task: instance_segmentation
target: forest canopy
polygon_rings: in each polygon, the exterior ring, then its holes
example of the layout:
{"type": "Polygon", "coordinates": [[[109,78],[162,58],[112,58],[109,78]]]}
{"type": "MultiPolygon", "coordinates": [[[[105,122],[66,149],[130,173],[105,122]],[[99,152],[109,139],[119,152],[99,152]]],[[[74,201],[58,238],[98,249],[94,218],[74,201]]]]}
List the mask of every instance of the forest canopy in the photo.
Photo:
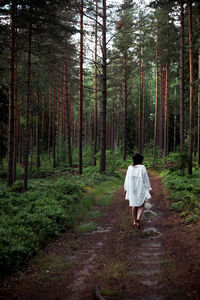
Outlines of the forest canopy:
{"type": "Polygon", "coordinates": [[[7,187],[12,186],[17,177],[17,167],[24,171],[24,191],[28,186],[29,171],[34,167],[39,168],[44,161],[51,162],[53,169],[62,165],[75,169],[81,175],[85,165],[98,165],[100,173],[106,172],[106,151],[120,151],[124,162],[128,154],[151,150],[154,157],[167,157],[172,150],[187,153],[188,171],[191,175],[195,155],[198,153],[198,167],[200,163],[200,97],[199,84],[200,80],[199,19],[199,1],[166,1],[158,0],[149,2],[126,0],[115,3],[111,1],[63,1],[38,1],[4,0],[0,6],[0,76],[1,80],[0,89],[0,165],[6,167],[7,187]],[[90,157],[87,162],[83,160],[83,152],[90,148],[90,157]]]}

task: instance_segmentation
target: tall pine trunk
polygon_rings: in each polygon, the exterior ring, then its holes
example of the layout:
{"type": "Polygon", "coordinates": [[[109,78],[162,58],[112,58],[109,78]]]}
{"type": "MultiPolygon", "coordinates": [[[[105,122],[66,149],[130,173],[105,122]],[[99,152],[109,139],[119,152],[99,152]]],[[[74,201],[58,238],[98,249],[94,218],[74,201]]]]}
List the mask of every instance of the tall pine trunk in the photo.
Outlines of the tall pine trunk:
{"type": "Polygon", "coordinates": [[[52,95],[52,89],[50,84],[49,91],[49,117],[48,132],[48,156],[50,160],[50,152],[51,136],[51,123],[52,123],[51,119],[52,113],[51,114],[52,108],[51,110],[52,95]]]}
{"type": "MultiPolygon", "coordinates": [[[[165,85],[165,96],[164,113],[164,155],[167,156],[168,154],[168,133],[169,109],[169,54],[168,56],[169,50],[169,32],[167,28],[167,32],[166,43],[167,43],[166,48],[166,68],[165,85]]],[[[167,16],[167,27],[169,23],[169,13],[167,16]]]]}
{"type": "Polygon", "coordinates": [[[28,185],[28,165],[29,147],[29,116],[30,110],[29,112],[30,102],[30,92],[31,74],[31,54],[32,36],[32,9],[31,0],[30,3],[30,12],[29,25],[28,44],[28,53],[27,72],[27,96],[26,115],[26,132],[25,151],[25,156],[24,175],[24,189],[26,192],[28,185]]]}
{"type": "Polygon", "coordinates": [[[79,174],[82,174],[82,146],[83,128],[83,0],[81,0],[80,15],[80,61],[79,80],[79,174]]]}
{"type": "Polygon", "coordinates": [[[127,57],[125,57],[124,60],[124,128],[123,145],[123,158],[124,162],[126,160],[127,144],[127,57]]]}
{"type": "Polygon", "coordinates": [[[188,3],[188,23],[189,43],[189,58],[190,78],[190,85],[189,104],[189,164],[188,173],[191,174],[192,174],[192,166],[193,158],[192,160],[193,152],[193,58],[192,39],[192,5],[191,0],[189,0],[188,3]]]}
{"type": "Polygon", "coordinates": [[[180,30],[180,151],[183,151],[184,147],[185,138],[184,135],[184,112],[184,15],[183,0],[180,0],[180,7],[181,5],[180,12],[180,21],[181,25],[180,30]]]}
{"type": "Polygon", "coordinates": [[[39,97],[40,99],[39,86],[39,66],[38,68],[38,82],[36,99],[37,103],[36,116],[36,167],[39,168],[40,166],[40,157],[39,140],[39,105],[40,100],[39,97]]]}
{"type": "Polygon", "coordinates": [[[200,16],[199,18],[199,41],[198,58],[198,77],[199,81],[198,88],[198,147],[197,145],[198,153],[198,165],[200,168],[200,16]]]}
{"type": "Polygon", "coordinates": [[[162,157],[163,149],[163,123],[164,115],[163,117],[164,111],[163,105],[164,99],[163,95],[164,79],[164,70],[163,63],[161,63],[160,74],[161,74],[160,77],[160,123],[159,121],[160,126],[158,127],[160,127],[159,134],[159,143],[160,153],[160,157],[162,157]]]}
{"type": "Polygon", "coordinates": [[[96,15],[95,32],[95,46],[94,63],[94,152],[93,165],[96,166],[96,161],[97,143],[97,30],[98,12],[98,0],[96,0],[96,15]]]}
{"type": "Polygon", "coordinates": [[[18,111],[18,98],[17,81],[17,64],[15,61],[15,86],[14,91],[15,89],[14,95],[15,93],[15,98],[14,103],[15,101],[14,108],[14,143],[14,154],[13,171],[13,180],[15,183],[16,177],[16,166],[18,159],[18,152],[19,134],[19,128],[18,111]]]}
{"type": "Polygon", "coordinates": [[[8,187],[12,186],[13,182],[13,163],[14,143],[14,110],[15,94],[15,90],[14,86],[15,82],[15,24],[16,6],[16,2],[17,1],[13,0],[11,6],[11,25],[10,46],[10,78],[9,99],[9,114],[8,135],[8,162],[7,181],[7,185],[8,187]]]}
{"type": "Polygon", "coordinates": [[[65,92],[66,110],[66,114],[67,132],[67,139],[68,157],[68,167],[72,167],[72,158],[71,141],[71,132],[70,115],[70,111],[69,94],[69,87],[68,76],[67,67],[65,68],[66,72],[66,77],[65,88],[65,92]]]}
{"type": "Polygon", "coordinates": [[[158,125],[158,23],[157,25],[156,42],[156,90],[155,107],[155,111],[154,128],[154,157],[156,154],[157,139],[158,125]]]}
{"type": "Polygon", "coordinates": [[[45,115],[44,112],[45,106],[44,108],[45,97],[43,92],[42,95],[42,147],[41,145],[42,149],[42,161],[44,158],[44,125],[45,127],[44,119],[45,115]]]}
{"type": "Polygon", "coordinates": [[[139,107],[138,124],[138,143],[139,153],[143,152],[142,151],[141,142],[141,120],[142,104],[142,99],[141,82],[141,47],[140,45],[139,54],[139,107]]]}
{"type": "Polygon", "coordinates": [[[52,128],[52,146],[53,162],[53,168],[57,167],[56,166],[56,153],[55,149],[56,145],[55,136],[55,119],[56,103],[56,82],[54,82],[53,93],[53,117],[52,115],[53,120],[51,121],[53,121],[52,128]]]}
{"type": "Polygon", "coordinates": [[[103,0],[103,15],[102,34],[102,83],[102,98],[101,117],[101,141],[100,146],[101,150],[100,157],[100,173],[104,172],[106,168],[106,114],[107,94],[107,65],[106,58],[107,60],[106,41],[106,0],[103,0]]]}
{"type": "Polygon", "coordinates": [[[145,92],[144,85],[145,87],[144,82],[144,63],[143,61],[142,68],[142,77],[141,81],[142,97],[142,121],[141,138],[141,147],[143,151],[145,144],[144,146],[145,142],[145,92]]]}

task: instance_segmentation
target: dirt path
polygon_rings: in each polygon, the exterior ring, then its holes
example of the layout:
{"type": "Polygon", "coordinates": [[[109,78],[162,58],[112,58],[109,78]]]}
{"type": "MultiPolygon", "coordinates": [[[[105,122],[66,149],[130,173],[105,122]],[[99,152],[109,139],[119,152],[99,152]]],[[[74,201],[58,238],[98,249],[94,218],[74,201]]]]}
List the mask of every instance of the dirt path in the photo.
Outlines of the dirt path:
{"type": "Polygon", "coordinates": [[[36,299],[41,300],[45,299],[60,300],[64,299],[73,300],[85,300],[93,299],[93,289],[98,286],[105,298],[114,300],[143,299],[151,300],[162,299],[200,299],[200,251],[200,242],[198,238],[199,225],[187,226],[180,218],[168,211],[166,202],[164,200],[161,181],[159,177],[152,175],[150,180],[153,188],[152,199],[146,205],[141,230],[132,228],[130,212],[127,201],[123,200],[123,188],[115,194],[115,200],[112,205],[104,211],[103,217],[97,219],[99,226],[95,232],[82,234],[67,233],[44,250],[39,258],[33,260],[29,267],[16,279],[5,282],[0,291],[0,299],[32,300],[36,299]]]}

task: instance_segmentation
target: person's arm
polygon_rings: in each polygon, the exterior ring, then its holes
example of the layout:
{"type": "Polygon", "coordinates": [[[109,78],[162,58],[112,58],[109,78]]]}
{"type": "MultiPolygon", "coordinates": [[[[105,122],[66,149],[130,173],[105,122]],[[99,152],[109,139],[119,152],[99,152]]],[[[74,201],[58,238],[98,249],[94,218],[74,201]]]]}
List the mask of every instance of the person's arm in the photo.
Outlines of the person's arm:
{"type": "Polygon", "coordinates": [[[148,191],[151,191],[152,190],[149,179],[147,171],[144,165],[143,179],[145,185],[148,191]]]}
{"type": "Polygon", "coordinates": [[[128,172],[129,168],[126,173],[126,175],[124,185],[124,196],[126,194],[128,187],[128,172]]]}

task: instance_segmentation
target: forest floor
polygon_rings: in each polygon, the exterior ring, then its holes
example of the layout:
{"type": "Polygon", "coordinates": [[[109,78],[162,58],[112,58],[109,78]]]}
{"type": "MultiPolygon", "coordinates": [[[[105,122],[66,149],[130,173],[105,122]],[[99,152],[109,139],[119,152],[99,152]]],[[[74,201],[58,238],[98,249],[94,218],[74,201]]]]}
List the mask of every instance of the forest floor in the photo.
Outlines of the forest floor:
{"type": "Polygon", "coordinates": [[[148,299],[200,299],[200,256],[199,223],[187,225],[182,218],[168,209],[169,204],[165,197],[161,180],[159,176],[152,174],[150,179],[153,190],[151,200],[147,202],[143,217],[141,229],[132,228],[130,210],[128,202],[124,200],[123,187],[117,191],[110,206],[104,207],[100,206],[93,208],[103,212],[101,216],[93,220],[97,221],[99,225],[95,231],[84,233],[67,232],[43,250],[40,255],[32,259],[28,267],[17,277],[4,281],[0,289],[0,299],[33,300],[60,300],[64,299],[75,300],[95,299],[93,290],[97,287],[105,299],[109,300],[148,299]]]}

